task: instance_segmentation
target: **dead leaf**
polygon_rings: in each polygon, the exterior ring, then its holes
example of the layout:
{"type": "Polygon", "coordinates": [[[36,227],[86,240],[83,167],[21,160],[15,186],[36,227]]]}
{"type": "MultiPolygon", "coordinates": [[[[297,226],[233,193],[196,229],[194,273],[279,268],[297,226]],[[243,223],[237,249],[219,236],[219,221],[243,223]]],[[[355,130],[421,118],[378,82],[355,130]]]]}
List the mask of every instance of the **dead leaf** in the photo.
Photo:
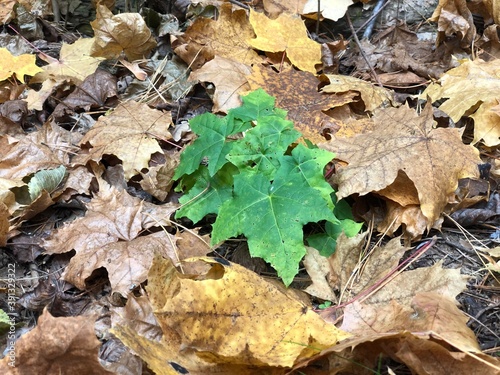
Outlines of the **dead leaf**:
{"type": "Polygon", "coordinates": [[[84,252],[121,240],[130,241],[136,237],[141,229],[141,217],[142,201],[138,198],[132,197],[125,190],[119,191],[112,186],[104,189],[102,185],[100,190],[87,206],[87,211],[84,217],[77,219],[54,232],[43,244],[48,254],[63,253],[76,249],[77,253],[84,252]]]}
{"type": "MultiPolygon", "coordinates": [[[[348,7],[353,4],[353,0],[339,0],[332,2],[320,2],[320,11],[322,16],[333,21],[337,21],[344,16],[347,11],[348,7]]],[[[318,11],[318,4],[316,0],[308,0],[303,9],[301,14],[308,14],[314,16],[318,11]]]]}
{"type": "Polygon", "coordinates": [[[96,20],[92,21],[91,25],[94,31],[95,37],[91,50],[90,55],[94,57],[103,57],[109,59],[118,59],[123,52],[130,61],[144,58],[156,46],[156,42],[149,28],[142,17],[139,13],[122,13],[115,16],[105,5],[99,4],[96,8],[96,20]]]}
{"type": "Polygon", "coordinates": [[[294,66],[301,70],[316,74],[315,64],[321,64],[321,45],[312,40],[308,37],[307,30],[303,21],[298,17],[284,13],[274,20],[272,20],[263,14],[250,10],[250,23],[254,30],[257,37],[249,40],[250,45],[257,49],[268,52],[284,52],[294,66]]]}
{"type": "Polygon", "coordinates": [[[14,56],[5,48],[0,48],[0,81],[6,80],[10,77],[15,74],[16,78],[22,82],[26,82],[24,75],[35,76],[39,72],[43,70],[35,64],[36,56],[29,54],[23,54],[18,56],[14,56]]]}
{"type": "Polygon", "coordinates": [[[146,104],[130,101],[117,106],[113,112],[106,116],[101,116],[96,123],[82,139],[81,144],[90,143],[92,147],[89,156],[91,160],[100,161],[104,154],[115,155],[122,161],[126,180],[139,173],[143,168],[147,168],[152,154],[156,152],[163,153],[156,139],[171,139],[172,137],[168,129],[172,122],[171,114],[149,108],[146,104]]]}
{"type": "Polygon", "coordinates": [[[16,344],[15,367],[9,367],[9,355],[0,362],[0,372],[13,375],[30,374],[64,375],[77,374],[88,375],[111,374],[100,365],[98,355],[100,344],[95,335],[94,328],[94,318],[86,316],[56,318],[51,316],[47,309],[39,318],[35,328],[21,337],[16,344]]]}
{"type": "Polygon", "coordinates": [[[381,87],[375,86],[371,83],[351,76],[335,75],[326,74],[321,76],[321,80],[325,80],[330,83],[321,89],[321,92],[330,93],[342,93],[350,91],[354,91],[360,94],[362,100],[365,106],[365,111],[373,112],[377,108],[382,107],[386,107],[394,103],[394,94],[393,92],[381,87]]]}
{"type": "MultiPolygon", "coordinates": [[[[205,360],[220,365],[243,365],[258,366],[264,374],[275,366],[290,366],[297,360],[310,356],[319,349],[328,347],[346,336],[332,325],[326,323],[302,303],[292,298],[283,289],[265,281],[252,272],[239,265],[220,259],[199,258],[212,265],[211,270],[202,277],[195,279],[177,273],[171,262],[156,257],[149,275],[148,290],[155,314],[166,337],[176,338],[181,346],[198,354],[198,361],[205,360]]],[[[185,357],[176,363],[191,372],[190,364],[185,357]]],[[[152,355],[143,357],[155,371],[157,364],[148,360],[152,355]]],[[[166,354],[171,354],[171,343],[161,341],[168,345],[166,354]]],[[[170,356],[163,356],[166,361],[171,361],[170,356]]],[[[145,346],[137,342],[135,346],[145,346]]],[[[138,354],[145,353],[143,348],[138,354]]]]}
{"type": "Polygon", "coordinates": [[[431,84],[422,94],[424,98],[428,95],[434,101],[441,99],[448,99],[438,107],[449,115],[455,123],[463,116],[471,115],[478,107],[485,106],[473,116],[475,124],[475,131],[474,142],[478,141],[482,138],[490,145],[496,145],[500,143],[499,138],[500,128],[495,108],[498,104],[497,98],[500,87],[500,60],[494,60],[486,62],[480,59],[465,62],[458,67],[450,70],[436,82],[431,84]]]}
{"type": "Polygon", "coordinates": [[[212,112],[220,112],[227,113],[229,109],[235,108],[241,105],[240,95],[245,92],[250,90],[250,86],[247,80],[247,76],[251,74],[252,70],[249,66],[239,62],[221,57],[215,56],[212,60],[208,62],[201,68],[190,74],[190,80],[197,80],[203,82],[211,82],[216,86],[213,98],[214,105],[212,112]]]}
{"type": "Polygon", "coordinates": [[[312,284],[303,290],[312,296],[317,297],[326,301],[336,301],[337,299],[333,291],[333,289],[328,282],[330,267],[327,258],[319,254],[319,251],[311,247],[306,247],[307,253],[303,259],[304,267],[311,278],[312,284]]]}
{"type": "Polygon", "coordinates": [[[460,37],[462,46],[467,47],[472,43],[476,34],[476,30],[471,12],[467,6],[466,0],[440,0],[433,14],[429,20],[438,22],[438,36],[436,40],[436,45],[441,44],[447,36],[451,36],[458,33],[460,37]]]}
{"type": "Polygon", "coordinates": [[[143,236],[127,241],[119,241],[96,247],[87,247],[76,254],[71,260],[63,275],[64,280],[74,285],[81,290],[86,290],[86,279],[90,277],[95,269],[106,268],[113,292],[119,293],[126,298],[137,286],[146,281],[148,272],[152,264],[153,259],[156,254],[170,258],[177,266],[179,262],[175,244],[176,238],[165,232],[158,232],[147,236],[143,236]]]}
{"type": "Polygon", "coordinates": [[[33,83],[42,82],[51,79],[57,82],[68,80],[76,84],[81,83],[86,77],[95,72],[99,64],[104,59],[90,56],[91,47],[94,42],[94,38],[82,38],[71,44],[62,43],[59,59],[55,59],[47,55],[41,55],[39,56],[50,64],[45,66],[42,71],[35,76],[32,81],[33,83]]]}
{"type": "Polygon", "coordinates": [[[100,108],[104,107],[106,100],[109,98],[117,95],[116,77],[110,73],[99,68],[96,72],[88,76],[81,84],[77,86],[73,92],[57,105],[53,112],[53,116],[57,117],[61,117],[65,114],[72,113],[77,109],[81,109],[88,111],[92,108],[100,108]]]}
{"type": "Polygon", "coordinates": [[[198,69],[217,55],[223,58],[230,59],[248,65],[262,60],[258,55],[251,47],[248,40],[254,36],[254,32],[248,20],[245,10],[240,9],[233,12],[231,4],[225,3],[219,9],[220,13],[217,21],[202,17],[198,17],[192,25],[187,29],[185,33],[172,43],[175,53],[183,59],[194,70],[198,69]]]}
{"type": "Polygon", "coordinates": [[[456,129],[433,128],[432,108],[429,102],[420,116],[405,106],[380,110],[374,117],[375,127],[372,132],[345,139],[335,138],[330,142],[319,146],[335,153],[339,159],[349,162],[348,166],[339,170],[335,178],[339,186],[337,195],[339,199],[355,193],[363,195],[373,191],[380,191],[393,183],[400,171],[404,172],[413,183],[417,191],[421,209],[431,224],[436,221],[457,187],[459,178],[478,176],[478,166],[480,162],[477,148],[462,144],[460,130],[456,129]]]}
{"type": "Polygon", "coordinates": [[[248,78],[252,91],[260,87],[276,98],[276,107],[284,109],[288,111],[287,118],[294,122],[294,126],[302,133],[304,138],[308,139],[315,143],[321,142],[325,140],[324,133],[329,131],[333,126],[334,120],[323,112],[332,108],[342,106],[353,101],[357,93],[329,94],[320,93],[317,88],[320,82],[314,75],[308,72],[297,71],[292,68],[284,69],[281,73],[277,73],[271,68],[266,68],[261,65],[255,65],[253,68],[253,74],[248,78]]]}

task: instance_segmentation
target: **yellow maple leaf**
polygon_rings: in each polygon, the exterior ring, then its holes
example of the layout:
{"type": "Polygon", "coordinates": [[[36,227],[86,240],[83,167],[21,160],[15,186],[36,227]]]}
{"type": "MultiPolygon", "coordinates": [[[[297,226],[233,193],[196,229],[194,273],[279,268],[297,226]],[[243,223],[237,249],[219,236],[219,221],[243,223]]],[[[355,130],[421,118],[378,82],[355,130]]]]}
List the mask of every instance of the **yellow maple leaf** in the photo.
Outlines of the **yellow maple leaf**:
{"type": "Polygon", "coordinates": [[[35,55],[25,54],[17,56],[12,55],[6,48],[0,48],[0,82],[10,77],[14,74],[16,75],[16,78],[25,83],[24,76],[26,75],[33,76],[43,70],[35,64],[36,59],[35,55]]]}
{"type": "Polygon", "coordinates": [[[316,73],[315,65],[321,63],[321,46],[317,43],[308,37],[307,30],[304,23],[299,17],[283,13],[276,19],[272,20],[263,14],[254,11],[250,11],[250,22],[257,37],[254,39],[249,40],[250,45],[257,49],[268,52],[285,52],[292,64],[301,70],[310,72],[314,74],[316,73]]]}

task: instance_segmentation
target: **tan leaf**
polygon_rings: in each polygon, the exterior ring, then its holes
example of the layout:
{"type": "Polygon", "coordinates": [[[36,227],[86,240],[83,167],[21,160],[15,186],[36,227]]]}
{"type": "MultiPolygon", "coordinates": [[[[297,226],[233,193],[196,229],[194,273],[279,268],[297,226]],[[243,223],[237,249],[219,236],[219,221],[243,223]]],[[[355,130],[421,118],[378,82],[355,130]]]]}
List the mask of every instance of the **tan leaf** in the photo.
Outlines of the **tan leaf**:
{"type": "Polygon", "coordinates": [[[240,9],[233,12],[231,4],[225,3],[219,9],[220,13],[217,21],[202,17],[198,17],[192,25],[187,29],[185,33],[172,43],[175,53],[179,56],[189,65],[195,70],[199,68],[217,55],[224,58],[233,60],[248,65],[261,60],[257,53],[250,46],[248,40],[254,36],[253,30],[249,23],[245,10],[240,9]]]}
{"type": "Polygon", "coordinates": [[[320,255],[318,250],[311,247],[306,247],[307,253],[303,260],[304,266],[311,279],[312,284],[303,290],[312,296],[320,298],[327,301],[336,301],[336,297],[333,289],[328,282],[328,278],[330,271],[328,260],[326,257],[320,255]]]}
{"type": "Polygon", "coordinates": [[[475,126],[474,133],[474,143],[482,138],[492,146],[500,144],[499,138],[500,128],[494,108],[498,103],[498,93],[500,89],[500,60],[496,59],[486,62],[480,59],[475,60],[464,62],[458,67],[450,70],[440,78],[438,82],[433,83],[421,94],[424,98],[428,95],[434,101],[442,99],[448,99],[438,107],[449,115],[453,121],[457,122],[463,115],[469,115],[479,107],[480,108],[473,117],[475,126]]]}
{"type": "Polygon", "coordinates": [[[100,344],[96,337],[94,330],[94,318],[86,316],[53,318],[48,311],[44,310],[43,314],[39,317],[36,327],[21,337],[15,344],[15,367],[9,367],[9,355],[0,362],[0,373],[5,374],[19,375],[26,374],[45,374],[49,375],[64,374],[98,375],[103,374],[114,374],[105,370],[99,363],[98,355],[100,344]]]}
{"type": "Polygon", "coordinates": [[[178,266],[177,254],[175,248],[175,237],[163,231],[151,235],[139,237],[129,241],[120,241],[97,247],[86,248],[78,252],[71,260],[63,275],[64,279],[83,291],[86,287],[85,280],[92,275],[93,271],[101,267],[106,268],[113,292],[117,292],[126,297],[139,285],[147,279],[147,275],[152,263],[155,254],[170,258],[178,266]]]}
{"type": "Polygon", "coordinates": [[[365,106],[365,110],[371,112],[378,108],[383,106],[385,107],[393,103],[394,99],[393,100],[394,93],[384,88],[376,86],[371,83],[351,76],[335,75],[326,74],[321,77],[329,82],[329,84],[322,88],[320,92],[333,93],[341,93],[350,91],[354,91],[360,94],[365,106]]]}
{"type": "Polygon", "coordinates": [[[141,229],[141,217],[142,201],[138,198],[130,196],[125,190],[119,192],[116,188],[111,187],[104,189],[102,185],[100,190],[87,206],[87,211],[84,217],[77,219],[52,233],[51,237],[44,242],[44,246],[48,254],[63,253],[76,249],[77,253],[101,247],[119,240],[125,240],[129,241],[135,238],[141,229]]]}
{"type": "Polygon", "coordinates": [[[250,45],[257,49],[268,52],[286,52],[286,55],[293,65],[301,70],[316,74],[315,64],[321,64],[321,45],[310,39],[307,32],[304,22],[299,17],[284,13],[272,20],[263,14],[250,10],[250,22],[254,30],[257,37],[249,40],[250,45]]]}
{"type": "Polygon", "coordinates": [[[50,64],[43,67],[43,71],[39,73],[33,78],[32,82],[43,82],[49,78],[57,82],[69,80],[76,84],[81,83],[86,77],[95,72],[99,64],[104,59],[90,56],[91,47],[95,38],[82,38],[71,44],[62,43],[59,59],[49,58],[42,55],[50,64]]]}
{"type": "Polygon", "coordinates": [[[400,171],[404,172],[415,186],[424,216],[428,218],[430,223],[436,222],[450,197],[457,187],[459,178],[478,176],[477,164],[481,163],[477,149],[462,143],[460,130],[452,128],[448,129],[433,127],[435,123],[432,117],[432,108],[429,102],[420,116],[407,107],[381,109],[374,117],[375,126],[372,132],[345,139],[335,138],[330,142],[319,146],[335,153],[338,159],[346,161],[350,164],[338,172],[335,179],[339,186],[337,195],[339,199],[355,193],[362,195],[383,189],[393,183],[400,171]]]}
{"type": "Polygon", "coordinates": [[[486,146],[493,147],[500,144],[500,104],[498,98],[483,102],[482,104],[474,114],[469,116],[474,119],[474,138],[472,142],[474,144],[482,140],[486,146]]]}
{"type": "Polygon", "coordinates": [[[294,126],[302,133],[304,138],[311,140],[314,144],[325,140],[324,133],[332,127],[334,119],[322,112],[334,107],[339,107],[351,102],[357,94],[352,92],[340,94],[326,94],[318,92],[317,88],[320,82],[314,75],[308,72],[297,71],[292,68],[285,69],[280,73],[276,73],[272,68],[266,68],[261,65],[254,65],[252,75],[248,78],[252,91],[260,87],[268,93],[276,98],[276,107],[284,109],[288,111],[287,118],[294,122],[294,126]]]}
{"type": "Polygon", "coordinates": [[[217,56],[207,63],[201,68],[190,74],[190,80],[197,80],[203,82],[212,82],[216,87],[213,98],[214,106],[212,112],[221,112],[226,113],[230,109],[240,106],[241,102],[240,96],[243,92],[251,90],[246,77],[251,74],[252,70],[249,66],[239,62],[217,56]]]}
{"type": "Polygon", "coordinates": [[[115,155],[122,161],[126,180],[140,172],[143,168],[147,168],[152,154],[156,152],[164,153],[155,138],[171,140],[171,135],[168,129],[172,121],[170,113],[166,113],[150,108],[145,104],[129,101],[116,107],[112,113],[106,116],[101,116],[96,123],[85,136],[80,144],[90,143],[92,147],[89,156],[91,160],[100,161],[104,154],[115,155]]]}
{"type": "Polygon", "coordinates": [[[92,21],[91,24],[95,34],[94,42],[92,46],[90,55],[96,57],[103,57],[109,59],[118,59],[123,51],[127,58],[131,61],[143,58],[156,46],[156,42],[149,28],[142,17],[139,13],[123,13],[115,15],[104,5],[99,4],[96,8],[96,20],[92,21]]]}
{"type": "MultiPolygon", "coordinates": [[[[323,2],[320,3],[320,11],[323,17],[336,21],[343,17],[347,11],[348,7],[353,4],[353,0],[335,0],[337,1],[323,2]]],[[[309,14],[313,15],[318,12],[318,5],[317,0],[308,0],[303,9],[302,14],[309,14]]]]}

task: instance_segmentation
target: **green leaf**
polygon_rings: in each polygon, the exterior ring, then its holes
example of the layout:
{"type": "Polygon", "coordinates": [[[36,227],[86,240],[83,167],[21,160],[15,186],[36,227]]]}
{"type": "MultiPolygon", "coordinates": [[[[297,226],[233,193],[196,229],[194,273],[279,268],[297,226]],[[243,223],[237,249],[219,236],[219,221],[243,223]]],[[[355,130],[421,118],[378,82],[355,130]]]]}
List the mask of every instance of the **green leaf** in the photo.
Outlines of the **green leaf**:
{"type": "Polygon", "coordinates": [[[353,220],[351,209],[345,200],[341,200],[335,204],[334,214],[337,219],[339,219],[336,223],[332,222],[325,222],[325,233],[315,234],[307,237],[307,241],[310,246],[316,248],[322,256],[328,257],[334,253],[336,248],[336,240],[343,231],[347,237],[353,237],[358,234],[362,227],[363,223],[358,223],[353,220]]]}
{"type": "Polygon", "coordinates": [[[217,214],[221,205],[227,200],[232,197],[233,181],[233,175],[238,173],[237,169],[231,164],[227,164],[213,176],[210,177],[208,170],[205,166],[201,165],[196,172],[188,176],[183,177],[181,183],[185,183],[192,186],[187,193],[178,200],[182,205],[175,215],[176,218],[187,217],[195,223],[199,221],[208,214],[217,214]]]}
{"type": "Polygon", "coordinates": [[[199,137],[182,152],[180,163],[175,172],[173,179],[176,180],[184,175],[188,175],[196,171],[202,161],[206,158],[208,159],[208,170],[211,177],[227,162],[226,157],[234,144],[225,140],[227,136],[246,130],[248,126],[243,124],[235,125],[234,122],[227,121],[227,118],[220,118],[210,113],[206,113],[193,118],[190,122],[190,127],[199,137]]]}
{"type": "Polygon", "coordinates": [[[235,142],[234,146],[227,156],[228,160],[239,168],[242,169],[250,167],[257,172],[261,172],[271,180],[279,165],[279,160],[286,151],[290,144],[300,137],[300,133],[294,129],[293,123],[276,116],[269,116],[260,118],[256,127],[251,129],[246,132],[245,137],[235,142]]]}
{"type": "Polygon", "coordinates": [[[277,116],[284,119],[286,116],[286,111],[280,109],[274,108],[275,102],[275,98],[266,93],[263,89],[260,88],[242,97],[243,105],[237,108],[231,109],[228,114],[228,118],[234,118],[239,119],[245,122],[250,122],[266,116],[277,116]]]}
{"type": "Polygon", "coordinates": [[[334,158],[334,154],[324,150],[316,148],[312,149],[300,144],[294,148],[291,156],[284,156],[281,162],[280,174],[276,174],[276,180],[289,178],[286,176],[297,176],[303,179],[311,187],[317,190],[328,205],[331,210],[335,209],[331,197],[334,191],[330,184],[325,179],[323,174],[324,166],[334,158]]]}
{"type": "Polygon", "coordinates": [[[228,238],[242,234],[247,237],[251,255],[263,258],[273,266],[286,285],[290,284],[298,271],[298,264],[306,252],[304,244],[302,226],[310,222],[315,222],[323,220],[335,220],[333,213],[324,202],[323,198],[318,195],[316,190],[308,186],[305,182],[299,183],[300,179],[294,179],[295,182],[278,181],[276,185],[271,183],[262,173],[242,173],[234,177],[234,198],[225,202],[221,207],[212,231],[212,244],[216,244],[228,238]]]}

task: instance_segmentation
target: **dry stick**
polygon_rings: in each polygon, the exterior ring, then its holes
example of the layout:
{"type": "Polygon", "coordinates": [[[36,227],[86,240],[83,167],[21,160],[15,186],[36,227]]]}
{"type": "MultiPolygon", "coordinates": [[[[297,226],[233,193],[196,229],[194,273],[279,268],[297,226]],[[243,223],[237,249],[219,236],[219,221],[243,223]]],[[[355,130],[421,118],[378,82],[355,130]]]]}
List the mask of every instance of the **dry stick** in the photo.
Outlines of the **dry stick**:
{"type": "Polygon", "coordinates": [[[352,35],[357,44],[361,54],[368,66],[372,74],[373,78],[377,81],[377,86],[378,84],[380,87],[384,87],[380,81],[378,76],[374,70],[366,55],[363,50],[358,37],[355,31],[348,12],[347,14],[346,12],[346,17],[350,28],[352,33],[352,35]]]}
{"type": "MultiPolygon", "coordinates": [[[[356,31],[356,33],[363,29],[371,20],[379,15],[390,2],[391,1],[386,1],[382,6],[382,7],[372,14],[356,31]]],[[[351,38],[349,38],[348,37],[347,42],[350,42],[351,38]]]]}

